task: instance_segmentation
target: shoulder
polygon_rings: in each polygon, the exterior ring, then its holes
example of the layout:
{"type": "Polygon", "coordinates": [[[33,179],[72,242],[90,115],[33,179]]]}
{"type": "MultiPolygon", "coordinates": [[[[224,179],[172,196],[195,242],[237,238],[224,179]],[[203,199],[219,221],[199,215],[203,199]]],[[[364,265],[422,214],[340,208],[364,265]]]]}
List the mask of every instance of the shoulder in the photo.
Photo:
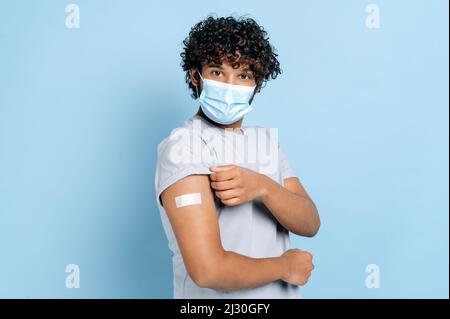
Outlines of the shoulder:
{"type": "Polygon", "coordinates": [[[192,155],[194,150],[198,143],[202,143],[201,135],[195,128],[192,124],[192,118],[184,122],[182,126],[177,127],[172,130],[169,135],[162,140],[158,145],[157,150],[158,160],[167,160],[176,162],[176,161],[180,155],[184,158],[179,158],[180,160],[192,155]]]}
{"type": "Polygon", "coordinates": [[[194,174],[209,174],[209,163],[205,162],[201,151],[203,146],[203,142],[200,134],[196,133],[188,123],[180,127],[173,129],[170,134],[159,143],[157,149],[157,157],[155,181],[155,185],[157,189],[158,196],[166,188],[182,178],[194,174]]]}

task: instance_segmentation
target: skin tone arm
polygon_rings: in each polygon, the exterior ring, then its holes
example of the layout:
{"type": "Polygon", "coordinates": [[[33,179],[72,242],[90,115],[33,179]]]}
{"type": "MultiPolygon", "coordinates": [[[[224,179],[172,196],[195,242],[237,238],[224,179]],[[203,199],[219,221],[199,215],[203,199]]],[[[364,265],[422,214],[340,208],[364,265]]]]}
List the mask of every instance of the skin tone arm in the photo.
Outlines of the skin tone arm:
{"type": "Polygon", "coordinates": [[[284,180],[284,187],[280,185],[267,176],[251,170],[235,165],[224,165],[222,166],[214,166],[209,169],[215,173],[210,175],[211,185],[217,195],[225,205],[232,206],[247,202],[259,197],[264,204],[281,224],[289,231],[298,235],[309,237],[313,236],[317,233],[320,226],[320,220],[317,208],[297,178],[293,177],[284,180]]]}
{"type": "Polygon", "coordinates": [[[229,251],[225,251],[220,240],[220,232],[217,218],[213,192],[210,186],[210,181],[208,175],[190,175],[180,180],[162,192],[161,199],[173,229],[187,270],[191,278],[198,286],[221,290],[231,291],[254,288],[280,279],[295,285],[302,285],[306,283],[314,267],[311,254],[297,249],[288,250],[281,257],[263,258],[252,258],[229,251]],[[188,206],[176,207],[175,197],[181,195],[191,193],[201,193],[202,203],[188,206]]]}

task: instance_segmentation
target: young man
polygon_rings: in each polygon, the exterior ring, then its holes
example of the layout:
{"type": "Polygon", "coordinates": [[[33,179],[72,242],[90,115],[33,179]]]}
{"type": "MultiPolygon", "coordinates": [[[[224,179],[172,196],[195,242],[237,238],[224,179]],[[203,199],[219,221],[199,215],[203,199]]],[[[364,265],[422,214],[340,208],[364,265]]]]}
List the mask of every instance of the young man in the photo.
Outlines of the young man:
{"type": "MultiPolygon", "coordinates": [[[[270,150],[271,155],[275,155],[275,166],[265,166],[255,158],[262,148],[260,141],[249,141],[253,128],[242,126],[243,116],[252,110],[251,103],[265,82],[281,73],[277,56],[268,41],[267,33],[252,19],[219,18],[209,17],[194,26],[184,42],[183,68],[186,72],[186,79],[194,98],[199,100],[200,106],[197,113],[158,145],[158,159],[155,182],[157,200],[164,228],[169,241],[169,247],[173,254],[174,298],[299,298],[298,286],[306,283],[313,268],[311,253],[296,249],[289,249],[289,231],[298,235],[312,237],[318,232],[320,222],[316,207],[296,176],[279,144],[270,150]],[[249,156],[244,158],[242,150],[246,151],[249,156]],[[245,147],[239,149],[235,143],[245,147]]],[[[261,135],[273,142],[273,136],[263,127],[265,133],[261,135]]]]}

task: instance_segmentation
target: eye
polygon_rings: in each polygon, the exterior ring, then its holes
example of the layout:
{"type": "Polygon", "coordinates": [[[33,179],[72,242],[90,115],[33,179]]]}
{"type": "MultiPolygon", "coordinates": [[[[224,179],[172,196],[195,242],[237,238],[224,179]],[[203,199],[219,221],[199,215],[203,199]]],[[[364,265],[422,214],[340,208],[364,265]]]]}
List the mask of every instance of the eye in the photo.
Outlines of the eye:
{"type": "Polygon", "coordinates": [[[223,73],[221,71],[215,70],[211,72],[212,74],[213,75],[217,77],[218,77],[223,73]]]}
{"type": "Polygon", "coordinates": [[[239,76],[241,80],[246,80],[251,79],[251,76],[248,74],[242,73],[244,74],[242,74],[239,76]]]}

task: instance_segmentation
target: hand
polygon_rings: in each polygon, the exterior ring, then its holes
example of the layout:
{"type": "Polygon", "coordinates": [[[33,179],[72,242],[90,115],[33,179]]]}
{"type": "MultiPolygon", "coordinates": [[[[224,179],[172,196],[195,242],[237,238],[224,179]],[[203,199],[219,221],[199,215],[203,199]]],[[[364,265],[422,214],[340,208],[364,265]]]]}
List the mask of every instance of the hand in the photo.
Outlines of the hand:
{"type": "Polygon", "coordinates": [[[311,272],[314,268],[312,261],[313,256],[309,253],[305,251],[298,249],[289,249],[280,257],[285,259],[287,264],[287,272],[286,277],[281,279],[287,282],[294,285],[302,285],[306,284],[311,274],[311,272]]]}
{"type": "Polygon", "coordinates": [[[213,166],[209,168],[213,173],[210,174],[211,187],[214,189],[216,195],[224,205],[232,206],[244,203],[252,200],[264,194],[264,181],[265,175],[256,172],[236,165],[224,165],[222,166],[213,166]]]}

